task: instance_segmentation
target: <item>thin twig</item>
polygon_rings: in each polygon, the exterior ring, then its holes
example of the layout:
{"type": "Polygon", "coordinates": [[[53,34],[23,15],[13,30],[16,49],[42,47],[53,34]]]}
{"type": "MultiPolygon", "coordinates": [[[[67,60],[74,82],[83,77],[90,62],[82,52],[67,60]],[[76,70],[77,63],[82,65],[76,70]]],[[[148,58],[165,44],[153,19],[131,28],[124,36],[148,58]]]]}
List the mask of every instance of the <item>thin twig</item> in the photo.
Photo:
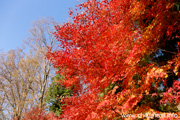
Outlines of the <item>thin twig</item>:
{"type": "Polygon", "coordinates": [[[178,54],[175,52],[173,52],[162,49],[157,47],[157,49],[159,49],[163,51],[168,52],[174,54],[178,54]]]}

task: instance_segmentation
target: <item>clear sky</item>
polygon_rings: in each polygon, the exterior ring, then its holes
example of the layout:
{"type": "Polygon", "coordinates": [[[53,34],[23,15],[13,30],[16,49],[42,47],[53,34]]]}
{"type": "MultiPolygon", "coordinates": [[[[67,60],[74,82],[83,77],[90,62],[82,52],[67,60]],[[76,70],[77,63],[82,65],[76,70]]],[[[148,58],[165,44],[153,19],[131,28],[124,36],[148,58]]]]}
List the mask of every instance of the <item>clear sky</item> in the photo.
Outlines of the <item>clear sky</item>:
{"type": "MultiPolygon", "coordinates": [[[[3,53],[11,49],[16,49],[14,48],[19,47],[22,45],[22,41],[28,37],[29,31],[28,31],[31,27],[33,21],[38,20],[43,17],[53,17],[55,21],[60,22],[58,23],[66,22],[69,16],[68,12],[70,8],[74,8],[76,4],[77,5],[81,2],[77,2],[77,0],[0,0],[0,50],[2,49],[3,53]]],[[[80,1],[84,1],[86,0],[82,0],[80,1]]]]}

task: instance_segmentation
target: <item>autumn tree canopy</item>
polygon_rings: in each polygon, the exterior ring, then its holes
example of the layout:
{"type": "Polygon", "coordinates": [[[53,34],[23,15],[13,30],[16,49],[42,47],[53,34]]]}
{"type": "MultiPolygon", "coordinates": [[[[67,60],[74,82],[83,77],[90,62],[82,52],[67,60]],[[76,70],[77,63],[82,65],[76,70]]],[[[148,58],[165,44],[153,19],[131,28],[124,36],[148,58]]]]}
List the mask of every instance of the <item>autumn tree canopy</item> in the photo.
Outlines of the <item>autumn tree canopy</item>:
{"type": "Polygon", "coordinates": [[[178,92],[180,88],[178,79],[180,75],[180,56],[179,52],[180,46],[180,12],[179,14],[180,4],[179,0],[89,0],[77,6],[77,11],[70,10],[71,21],[61,26],[56,26],[56,32],[54,33],[60,42],[59,47],[62,48],[54,52],[50,52],[48,55],[55,67],[59,68],[58,75],[65,75],[65,79],[61,84],[74,90],[73,96],[64,99],[64,104],[69,104],[63,108],[63,113],[61,117],[69,119],[99,119],[106,118],[110,119],[117,118],[121,118],[121,114],[130,113],[153,112],[157,113],[166,112],[170,112],[170,110],[165,111],[161,110],[164,103],[173,103],[174,107],[178,105],[180,100],[178,92]]]}
{"type": "Polygon", "coordinates": [[[36,87],[33,88],[36,89],[36,93],[38,97],[36,100],[37,103],[39,108],[43,108],[45,106],[44,102],[45,103],[44,99],[45,97],[45,92],[47,92],[48,85],[50,82],[52,77],[55,72],[53,66],[52,68],[52,64],[46,57],[46,53],[49,51],[57,50],[57,45],[56,45],[58,42],[54,35],[52,34],[54,31],[54,26],[58,24],[58,23],[53,20],[53,18],[49,17],[45,18],[43,18],[34,22],[33,21],[32,28],[28,31],[30,32],[30,36],[24,41],[27,46],[31,48],[30,50],[31,56],[32,56],[36,57],[36,61],[40,64],[41,67],[40,67],[39,71],[35,71],[39,73],[36,77],[37,84],[36,87]]]}
{"type": "MultiPolygon", "coordinates": [[[[25,40],[26,46],[27,44],[30,52],[25,52],[24,48],[20,49],[11,50],[6,53],[1,53],[0,56],[0,119],[9,120],[15,119],[19,120],[23,118],[25,114],[24,114],[27,109],[38,106],[40,110],[44,110],[46,106],[45,103],[45,95],[48,89],[49,84],[51,80],[55,73],[52,64],[46,57],[46,52],[49,50],[54,51],[57,47],[57,40],[53,34],[54,26],[58,24],[51,18],[42,18],[41,20],[35,21],[30,30],[30,36],[25,40]]],[[[30,109],[28,113],[33,113],[30,109]]]]}

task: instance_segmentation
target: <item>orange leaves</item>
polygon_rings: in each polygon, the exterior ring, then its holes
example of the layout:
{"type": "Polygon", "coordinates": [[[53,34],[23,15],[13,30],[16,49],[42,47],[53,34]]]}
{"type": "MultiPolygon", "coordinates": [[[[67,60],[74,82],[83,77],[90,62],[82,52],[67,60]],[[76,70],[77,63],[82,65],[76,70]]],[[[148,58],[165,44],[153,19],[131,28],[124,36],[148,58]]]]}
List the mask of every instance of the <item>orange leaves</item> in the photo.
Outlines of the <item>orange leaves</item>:
{"type": "Polygon", "coordinates": [[[108,100],[104,100],[97,106],[97,110],[102,109],[105,107],[106,107],[110,105],[110,101],[108,100]]]}
{"type": "Polygon", "coordinates": [[[71,103],[66,108],[62,116],[66,118],[75,119],[79,117],[82,119],[97,119],[106,118],[113,119],[114,116],[118,116],[123,111],[127,113],[131,111],[136,104],[142,99],[143,95],[151,94],[151,90],[156,90],[162,82],[166,75],[167,65],[160,67],[154,61],[157,47],[166,44],[165,40],[170,40],[171,35],[174,33],[174,29],[177,25],[177,19],[174,20],[168,19],[171,15],[169,9],[170,4],[173,4],[169,1],[161,1],[143,0],[139,1],[113,0],[110,1],[106,0],[98,1],[98,0],[86,2],[80,5],[82,12],[74,15],[72,23],[67,23],[60,27],[56,27],[56,36],[61,43],[62,49],[56,52],[50,54],[50,55],[55,66],[59,68],[59,73],[65,76],[64,84],[68,86],[74,86],[76,89],[73,97],[67,98],[67,102],[71,103]],[[108,87],[112,88],[105,94],[103,91],[108,87]],[[103,93],[103,97],[99,98],[101,93],[103,93]],[[173,20],[176,24],[172,25],[173,20]]]}
{"type": "MultiPolygon", "coordinates": [[[[50,113],[46,114],[45,111],[44,112],[41,108],[35,107],[36,108],[32,108],[30,111],[26,112],[24,117],[23,120],[58,120],[59,118],[57,116],[56,117],[54,113],[50,113]]],[[[14,119],[16,120],[16,118],[14,119]]]]}
{"type": "Polygon", "coordinates": [[[117,86],[115,86],[112,91],[112,94],[114,94],[119,87],[117,86]]]}
{"type": "Polygon", "coordinates": [[[138,114],[141,113],[148,113],[153,111],[150,107],[146,105],[143,105],[134,112],[138,114]]]}
{"type": "Polygon", "coordinates": [[[136,1],[132,3],[131,8],[132,17],[134,17],[131,19],[140,19],[141,15],[144,14],[145,10],[144,11],[145,5],[143,4],[139,1],[136,1]]]}
{"type": "Polygon", "coordinates": [[[164,78],[166,76],[166,72],[162,69],[161,68],[153,67],[152,70],[151,68],[147,74],[147,79],[155,77],[153,78],[157,79],[160,78],[164,78]]]}

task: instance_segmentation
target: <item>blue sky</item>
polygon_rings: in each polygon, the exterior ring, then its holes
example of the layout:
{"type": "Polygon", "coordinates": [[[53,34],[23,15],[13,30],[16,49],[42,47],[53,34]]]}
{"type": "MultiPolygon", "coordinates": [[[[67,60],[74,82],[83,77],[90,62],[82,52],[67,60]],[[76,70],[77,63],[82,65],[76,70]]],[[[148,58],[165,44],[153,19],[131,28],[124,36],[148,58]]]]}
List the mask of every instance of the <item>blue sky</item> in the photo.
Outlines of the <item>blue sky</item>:
{"type": "Polygon", "coordinates": [[[74,9],[75,5],[81,3],[76,1],[78,0],[0,0],[0,50],[2,49],[3,53],[11,49],[15,49],[17,47],[21,47],[22,43],[23,40],[26,39],[29,33],[28,31],[31,27],[33,21],[38,20],[43,17],[53,17],[55,21],[60,22],[58,23],[66,22],[69,16],[68,14],[69,8],[73,7],[74,9]]]}

